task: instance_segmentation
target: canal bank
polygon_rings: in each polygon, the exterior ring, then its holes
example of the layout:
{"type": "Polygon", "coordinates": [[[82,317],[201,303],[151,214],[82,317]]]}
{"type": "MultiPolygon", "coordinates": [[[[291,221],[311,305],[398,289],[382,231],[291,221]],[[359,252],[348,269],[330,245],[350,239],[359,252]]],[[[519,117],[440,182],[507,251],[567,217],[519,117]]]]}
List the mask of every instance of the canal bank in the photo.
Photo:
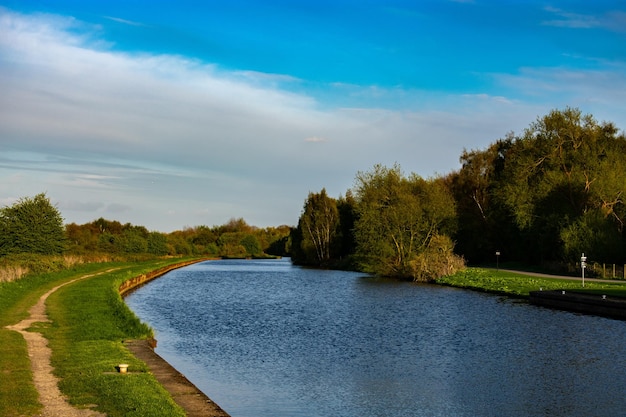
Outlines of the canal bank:
{"type": "Polygon", "coordinates": [[[612,297],[608,295],[583,293],[574,291],[560,290],[553,290],[549,291],[531,291],[529,295],[529,302],[534,305],[545,307],[553,308],[580,313],[590,314],[622,320],[626,320],[626,299],[619,297],[612,297]]]}
{"type": "MultiPolygon", "coordinates": [[[[154,351],[157,340],[126,340],[124,345],[135,357],[143,361],[157,380],[170,394],[175,402],[184,409],[188,417],[230,417],[227,413],[198,388],[181,373],[154,351]]],[[[208,259],[198,259],[170,265],[132,278],[123,282],[118,289],[119,293],[123,296],[135,289],[173,270],[207,260],[208,259]]]]}

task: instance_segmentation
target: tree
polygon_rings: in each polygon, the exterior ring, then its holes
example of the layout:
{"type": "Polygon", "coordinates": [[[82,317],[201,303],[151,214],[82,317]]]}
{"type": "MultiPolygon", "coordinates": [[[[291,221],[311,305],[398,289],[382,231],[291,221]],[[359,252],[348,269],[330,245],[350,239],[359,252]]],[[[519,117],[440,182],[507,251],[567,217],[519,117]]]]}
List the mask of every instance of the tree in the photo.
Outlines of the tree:
{"type": "Polygon", "coordinates": [[[311,261],[313,258],[318,265],[323,265],[328,263],[331,258],[331,247],[336,234],[339,221],[339,214],[336,201],[328,196],[324,188],[318,193],[309,193],[307,200],[305,202],[302,214],[299,221],[299,227],[301,231],[302,240],[300,244],[306,258],[311,261]]]}
{"type": "Polygon", "coordinates": [[[491,259],[496,250],[502,250],[512,257],[513,248],[510,244],[519,234],[519,229],[511,220],[512,216],[509,209],[494,198],[494,189],[500,184],[508,150],[512,145],[514,137],[512,132],[504,139],[500,139],[484,150],[464,151],[460,157],[461,169],[448,175],[445,179],[447,186],[454,196],[457,207],[458,219],[458,228],[454,236],[456,243],[456,250],[464,256],[468,261],[478,263],[491,259]]]}
{"type": "Polygon", "coordinates": [[[563,110],[554,110],[534,122],[519,137],[511,134],[482,151],[464,152],[461,158],[462,166],[460,171],[449,176],[447,182],[455,197],[459,211],[458,249],[472,261],[480,262],[500,248],[512,260],[540,263],[576,260],[583,251],[595,260],[606,262],[623,262],[624,258],[626,209],[624,202],[626,191],[626,139],[612,123],[599,123],[590,115],[583,115],[579,109],[567,108],[563,110]]]}
{"type": "Polygon", "coordinates": [[[345,197],[340,196],[337,202],[337,206],[339,217],[339,222],[337,234],[333,246],[332,251],[343,266],[351,266],[352,259],[356,249],[356,239],[354,233],[354,228],[357,218],[357,202],[353,195],[351,190],[347,190],[345,197]]]}
{"type": "MultiPolygon", "coordinates": [[[[599,123],[590,115],[583,115],[579,109],[566,108],[565,110],[554,110],[531,125],[521,137],[517,138],[507,153],[505,167],[501,182],[495,191],[495,197],[508,207],[521,233],[529,255],[536,260],[558,260],[571,256],[571,252],[579,244],[565,241],[590,232],[604,235],[613,246],[620,246],[623,241],[624,211],[623,197],[626,192],[626,141],[624,136],[618,136],[616,127],[608,123],[599,123]]],[[[584,252],[592,253],[590,248],[584,252]]]]}
{"type": "MultiPolygon", "coordinates": [[[[358,219],[355,224],[355,233],[357,244],[357,259],[362,270],[386,276],[415,279],[423,279],[422,270],[424,266],[421,262],[416,262],[419,255],[425,253],[432,243],[441,241],[433,238],[451,233],[454,229],[455,209],[454,200],[441,179],[427,181],[414,174],[405,179],[398,165],[391,168],[376,165],[373,171],[357,174],[355,194],[357,201],[358,219]]],[[[440,254],[446,257],[453,257],[451,249],[440,254]]],[[[435,278],[428,275],[428,279],[435,278]]],[[[439,244],[442,248],[447,246],[439,244]]]]}
{"type": "Polygon", "coordinates": [[[14,205],[0,209],[0,255],[24,252],[44,254],[58,254],[64,251],[66,242],[63,219],[58,209],[51,204],[44,192],[32,198],[26,197],[19,199],[14,205]]]}
{"type": "Polygon", "coordinates": [[[149,232],[147,239],[147,252],[154,255],[161,256],[168,254],[167,238],[165,234],[158,232],[149,232]]]}
{"type": "Polygon", "coordinates": [[[244,247],[247,255],[250,256],[257,256],[261,255],[262,251],[259,241],[255,235],[251,234],[244,234],[240,241],[240,245],[244,247]]]}

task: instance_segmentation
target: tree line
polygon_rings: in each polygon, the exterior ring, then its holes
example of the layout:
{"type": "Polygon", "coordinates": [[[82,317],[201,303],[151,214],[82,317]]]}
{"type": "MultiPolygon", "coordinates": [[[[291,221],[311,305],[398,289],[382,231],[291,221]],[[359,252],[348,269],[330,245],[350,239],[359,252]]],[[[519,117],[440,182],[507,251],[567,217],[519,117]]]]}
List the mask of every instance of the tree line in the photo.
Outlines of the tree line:
{"type": "Polygon", "coordinates": [[[84,255],[97,253],[121,256],[137,255],[168,256],[187,255],[242,258],[276,256],[285,256],[288,251],[289,226],[259,228],[249,225],[242,219],[233,219],[221,226],[198,226],[168,233],[147,230],[146,227],[102,218],[81,225],[74,223],[64,225],[63,218],[58,208],[51,204],[48,197],[44,193],[31,197],[23,197],[14,204],[0,209],[0,256],[24,253],[48,255],[57,255],[67,253],[78,255],[84,255]]]}
{"type": "Polygon", "coordinates": [[[295,263],[328,267],[342,267],[420,281],[425,281],[457,271],[465,262],[480,263],[494,261],[496,251],[506,260],[544,266],[555,265],[562,269],[571,268],[584,252],[592,261],[622,264],[626,262],[626,236],[624,231],[626,182],[626,139],[611,122],[600,122],[576,109],[566,108],[541,116],[519,135],[510,133],[481,150],[465,150],[460,157],[461,168],[444,176],[426,179],[415,174],[405,175],[399,166],[388,167],[377,165],[370,171],[357,173],[354,187],[338,198],[329,197],[325,189],[307,196],[297,227],[292,230],[292,257],[295,263]]]}

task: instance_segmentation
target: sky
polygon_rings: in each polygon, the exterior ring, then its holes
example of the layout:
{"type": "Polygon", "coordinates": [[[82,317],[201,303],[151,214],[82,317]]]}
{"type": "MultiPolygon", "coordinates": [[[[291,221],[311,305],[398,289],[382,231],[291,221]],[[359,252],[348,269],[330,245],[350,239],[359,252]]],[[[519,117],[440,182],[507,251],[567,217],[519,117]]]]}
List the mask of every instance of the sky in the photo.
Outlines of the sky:
{"type": "Polygon", "coordinates": [[[330,196],[338,197],[354,186],[356,173],[370,171],[377,163],[429,178],[458,170],[462,150],[482,149],[511,132],[520,134],[542,115],[570,106],[616,125],[622,132],[626,127],[626,3],[622,1],[551,0],[366,0],[168,1],[0,0],[0,207],[43,192],[60,211],[66,223],[88,223],[101,217],[166,232],[202,225],[221,225],[236,217],[258,227],[296,225],[308,194],[325,188],[330,196]]]}

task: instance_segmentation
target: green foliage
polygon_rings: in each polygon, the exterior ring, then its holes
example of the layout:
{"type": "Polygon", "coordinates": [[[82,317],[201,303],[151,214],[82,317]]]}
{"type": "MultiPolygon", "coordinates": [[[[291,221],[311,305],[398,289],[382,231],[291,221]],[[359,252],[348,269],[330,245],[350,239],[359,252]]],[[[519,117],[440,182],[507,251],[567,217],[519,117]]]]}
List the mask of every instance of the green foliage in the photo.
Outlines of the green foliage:
{"type": "Polygon", "coordinates": [[[252,256],[258,256],[262,254],[261,246],[257,237],[251,234],[245,234],[240,241],[241,246],[245,249],[247,255],[252,256]]]}
{"type": "Polygon", "coordinates": [[[267,250],[273,251],[277,255],[286,255],[286,245],[290,230],[287,226],[262,229],[250,226],[242,219],[232,219],[225,225],[212,227],[200,226],[170,233],[150,232],[144,227],[128,223],[123,225],[115,221],[109,221],[101,218],[93,222],[82,225],[71,224],[66,227],[66,232],[71,243],[71,252],[81,254],[96,251],[122,256],[149,255],[155,256],[176,255],[192,255],[238,257],[264,256],[267,250]]]}
{"type": "Polygon", "coordinates": [[[434,281],[440,277],[451,275],[457,273],[465,268],[465,263],[463,259],[454,254],[454,244],[448,236],[436,234],[432,237],[430,243],[427,248],[415,256],[410,263],[412,281],[421,282],[430,282],[434,281]]]}
{"type": "Polygon", "coordinates": [[[168,254],[167,238],[166,235],[158,232],[152,232],[148,234],[146,245],[147,252],[154,255],[161,256],[168,254]]]}
{"type": "Polygon", "coordinates": [[[146,253],[148,252],[148,247],[147,234],[142,231],[132,228],[123,231],[122,235],[116,240],[118,246],[118,250],[124,253],[129,253],[133,254],[146,253]]]}
{"type": "Polygon", "coordinates": [[[357,174],[357,183],[355,191],[358,219],[355,223],[355,233],[357,245],[357,257],[362,270],[385,276],[414,279],[431,279],[431,274],[422,272],[438,257],[455,257],[451,252],[430,247],[435,242],[444,242],[434,238],[453,231],[455,220],[455,203],[441,179],[425,180],[415,175],[405,178],[398,165],[390,168],[377,165],[373,171],[357,174]]]}
{"type": "Polygon", "coordinates": [[[328,196],[324,188],[318,193],[309,193],[308,197],[305,202],[303,212],[299,220],[298,227],[300,230],[301,236],[300,247],[306,263],[312,264],[323,265],[328,264],[331,257],[331,248],[336,235],[339,222],[339,215],[336,201],[328,196]]]}
{"type": "Polygon", "coordinates": [[[64,251],[66,242],[62,216],[58,209],[52,205],[43,192],[32,198],[22,198],[12,206],[0,209],[0,255],[5,255],[13,253],[21,253],[58,254],[64,251]]]}
{"type": "Polygon", "coordinates": [[[449,176],[447,180],[459,207],[459,231],[454,237],[459,243],[458,248],[470,261],[479,262],[491,257],[496,250],[501,250],[509,259],[537,263],[552,261],[572,262],[583,252],[590,254],[596,261],[621,263],[626,261],[624,225],[626,210],[623,197],[626,193],[626,139],[611,123],[599,123],[590,115],[584,115],[577,109],[567,108],[563,110],[555,110],[533,123],[519,137],[511,134],[482,151],[465,152],[461,159],[463,166],[460,171],[449,176]]]}
{"type": "Polygon", "coordinates": [[[244,258],[248,255],[245,247],[240,243],[245,235],[246,234],[239,232],[226,232],[221,235],[218,239],[219,253],[223,256],[231,258],[244,258]]]}

